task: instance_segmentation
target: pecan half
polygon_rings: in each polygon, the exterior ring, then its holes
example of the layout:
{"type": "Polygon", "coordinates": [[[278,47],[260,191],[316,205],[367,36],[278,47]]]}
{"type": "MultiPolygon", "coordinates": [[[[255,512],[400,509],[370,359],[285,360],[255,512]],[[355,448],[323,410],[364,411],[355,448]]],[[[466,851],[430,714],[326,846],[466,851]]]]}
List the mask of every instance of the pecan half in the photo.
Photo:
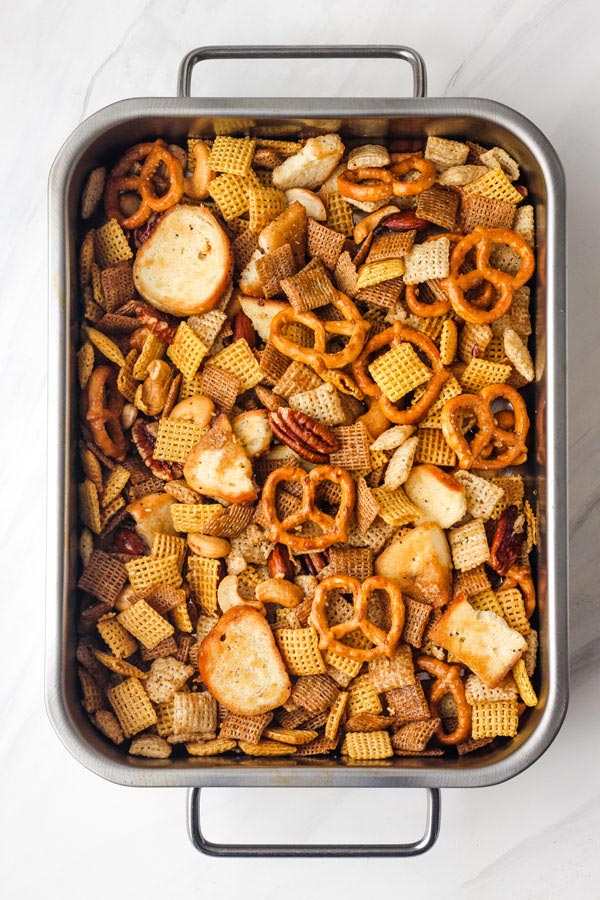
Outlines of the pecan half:
{"type": "Polygon", "coordinates": [[[173,343],[179,322],[174,318],[158,311],[147,303],[139,302],[135,308],[135,314],[142,324],[146,326],[152,333],[165,343],[169,344],[173,343]]]}
{"type": "Polygon", "coordinates": [[[289,550],[286,545],[277,543],[269,555],[267,561],[268,570],[271,578],[282,577],[288,580],[292,580],[295,572],[295,567],[290,557],[289,550]]]}
{"type": "Polygon", "coordinates": [[[331,429],[315,421],[303,413],[289,408],[282,408],[268,414],[270,427],[275,435],[302,458],[315,463],[327,463],[329,454],[338,449],[339,444],[337,438],[331,429]]]}
{"type": "Polygon", "coordinates": [[[133,556],[140,556],[145,554],[145,547],[143,542],[139,536],[130,529],[121,527],[116,529],[113,535],[113,543],[116,549],[125,554],[133,556]]]}
{"type": "Polygon", "coordinates": [[[239,310],[235,317],[233,324],[233,342],[244,338],[251,348],[257,347],[257,334],[252,323],[251,319],[247,316],[243,310],[239,310]]]}
{"type": "Polygon", "coordinates": [[[305,573],[316,577],[324,567],[328,565],[329,559],[329,555],[325,552],[311,552],[300,555],[300,562],[302,570],[305,573]]]}
{"type": "Polygon", "coordinates": [[[181,468],[180,464],[154,459],[153,452],[156,440],[147,423],[138,419],[131,428],[131,437],[142,460],[156,478],[166,481],[172,480],[181,476],[181,468]]]}
{"type": "Polygon", "coordinates": [[[509,505],[501,514],[497,523],[492,541],[490,553],[490,566],[500,575],[504,576],[517,560],[520,554],[525,537],[524,528],[518,531],[515,527],[519,513],[516,505],[509,505]]]}
{"type": "Polygon", "coordinates": [[[417,216],[415,212],[411,210],[407,210],[401,212],[395,213],[382,220],[381,226],[389,231],[398,232],[403,232],[413,230],[422,231],[432,226],[430,222],[417,216]]]}

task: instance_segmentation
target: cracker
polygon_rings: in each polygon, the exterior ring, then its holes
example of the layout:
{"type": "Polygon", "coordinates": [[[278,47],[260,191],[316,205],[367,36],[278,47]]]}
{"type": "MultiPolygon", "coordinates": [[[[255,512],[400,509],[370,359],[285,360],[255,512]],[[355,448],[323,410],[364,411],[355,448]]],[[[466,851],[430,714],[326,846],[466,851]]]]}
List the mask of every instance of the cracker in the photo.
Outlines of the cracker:
{"type": "Polygon", "coordinates": [[[119,623],[138,639],[143,646],[149,649],[153,649],[162,641],[174,633],[174,627],[155,611],[145,600],[141,599],[117,615],[119,623]]]}
{"type": "Polygon", "coordinates": [[[92,555],[78,582],[78,587],[90,593],[101,601],[113,604],[127,581],[127,572],[124,566],[116,557],[99,550],[95,550],[92,555]]]}
{"type": "Polygon", "coordinates": [[[501,590],[496,592],[496,597],[502,609],[503,616],[510,626],[521,634],[526,635],[530,629],[529,621],[526,614],[523,596],[518,588],[501,590]]]}
{"type": "Polygon", "coordinates": [[[484,702],[473,704],[472,709],[472,739],[477,740],[484,738],[500,736],[513,737],[517,734],[519,716],[518,718],[517,700],[506,701],[484,702]]]}
{"type": "Polygon", "coordinates": [[[399,278],[404,275],[405,269],[405,264],[403,259],[379,259],[381,260],[367,262],[360,267],[358,271],[357,284],[359,291],[358,295],[361,300],[365,298],[360,292],[370,287],[399,278]]]}
{"type": "Polygon", "coordinates": [[[473,393],[477,393],[488,385],[502,383],[506,382],[512,371],[511,366],[493,362],[484,359],[472,358],[469,362],[460,379],[462,387],[466,392],[473,393]]]}
{"type": "Polygon", "coordinates": [[[264,293],[267,298],[274,297],[283,292],[282,282],[295,275],[297,268],[293,252],[289,243],[285,243],[271,252],[263,255],[256,260],[256,269],[260,278],[264,293]]]}
{"type": "Polygon", "coordinates": [[[459,196],[458,192],[449,187],[445,187],[435,184],[419,194],[417,200],[416,215],[420,218],[424,219],[449,231],[453,231],[459,204],[459,196]]]}
{"type": "Polygon", "coordinates": [[[296,753],[296,747],[279,741],[269,741],[265,740],[255,744],[244,741],[239,741],[239,747],[245,755],[260,757],[272,757],[292,755],[296,753]]]}
{"type": "Polygon", "coordinates": [[[464,233],[472,232],[476,227],[481,226],[487,228],[511,228],[515,215],[515,208],[514,203],[492,197],[487,197],[480,194],[465,194],[462,199],[460,217],[460,227],[464,233]]]}
{"type": "Polygon", "coordinates": [[[374,732],[351,732],[347,733],[345,741],[348,755],[351,759],[364,760],[372,760],[385,759],[394,755],[394,753],[388,732],[386,731],[376,731],[374,732]]]}
{"type": "Polygon", "coordinates": [[[148,365],[155,360],[162,358],[168,345],[151,333],[147,337],[140,353],[132,368],[131,373],[134,379],[138,381],[143,381],[148,373],[148,365]]]}
{"type": "Polygon", "coordinates": [[[128,470],[118,464],[109,474],[105,482],[101,500],[101,507],[106,508],[117,499],[130,478],[130,474],[128,470]]]}
{"type": "Polygon", "coordinates": [[[474,519],[464,525],[449,530],[448,535],[454,567],[461,571],[469,570],[481,564],[489,561],[490,554],[484,525],[482,519],[474,519]]]}
{"type": "Polygon", "coordinates": [[[291,408],[304,413],[321,424],[330,426],[343,424],[346,419],[345,413],[337,391],[331,383],[322,383],[318,388],[294,394],[289,397],[289,404],[291,408]]]}
{"type": "Polygon", "coordinates": [[[455,594],[462,590],[468,598],[479,593],[490,589],[490,583],[484,565],[480,565],[468,571],[459,573],[455,582],[455,594]]]}
{"type": "Polygon", "coordinates": [[[104,735],[116,745],[120,745],[124,739],[124,735],[120,725],[115,715],[111,712],[107,710],[98,710],[92,718],[95,725],[104,735]]]}
{"type": "Polygon", "coordinates": [[[244,214],[249,208],[249,183],[247,177],[231,174],[222,174],[210,182],[209,187],[210,194],[216,203],[223,218],[227,222],[244,214]]]}
{"type": "Polygon", "coordinates": [[[327,199],[327,226],[331,229],[347,237],[352,237],[354,228],[354,223],[352,207],[340,193],[336,191],[328,194],[327,199]]]}
{"type": "Polygon", "coordinates": [[[378,488],[373,489],[372,494],[379,506],[379,515],[387,524],[397,527],[409,524],[423,517],[423,511],[410,501],[402,488],[391,489],[385,485],[378,488]]]}
{"type": "Polygon", "coordinates": [[[416,284],[433,279],[446,278],[449,273],[450,240],[444,236],[435,240],[414,246],[404,259],[405,264],[404,283],[409,284],[416,284]]]}
{"type": "Polygon", "coordinates": [[[465,488],[468,512],[474,518],[489,519],[496,505],[503,496],[503,489],[491,481],[465,471],[458,471],[453,475],[465,488]]]}
{"type": "Polygon", "coordinates": [[[490,170],[472,182],[466,185],[462,188],[463,194],[468,196],[475,194],[494,199],[508,202],[515,205],[521,202],[522,198],[521,194],[514,188],[509,179],[500,167],[490,170]]]}
{"type": "Polygon", "coordinates": [[[220,755],[234,749],[237,745],[235,740],[224,739],[220,737],[212,740],[200,742],[185,742],[185,749],[190,756],[205,757],[220,755]]]}
{"type": "Polygon", "coordinates": [[[154,459],[183,463],[185,462],[192,448],[201,438],[206,431],[191,421],[167,418],[160,418],[153,454],[154,459]]]}
{"type": "Polygon", "coordinates": [[[135,297],[135,292],[132,273],[132,264],[129,258],[103,269],[100,273],[100,279],[103,298],[103,307],[110,313],[119,308],[135,297]]]}
{"type": "Polygon", "coordinates": [[[429,136],[426,145],[424,153],[425,158],[432,161],[435,164],[437,171],[442,172],[451,167],[465,165],[469,152],[469,148],[466,143],[433,136],[429,136]]]}
{"type": "Polygon", "coordinates": [[[217,598],[217,590],[220,565],[219,560],[215,560],[193,556],[188,559],[188,569],[187,580],[195,602],[199,604],[203,612],[209,616],[213,615],[218,611],[217,598]]]}
{"type": "Polygon", "coordinates": [[[258,364],[246,340],[242,337],[221,351],[212,358],[212,364],[235,376],[239,381],[241,391],[246,391],[256,386],[260,381],[262,377],[258,364]]]}
{"type": "Polygon", "coordinates": [[[276,641],[287,669],[293,675],[306,676],[326,673],[326,666],[319,649],[318,633],[312,625],[305,628],[280,628],[275,634],[276,641]]]}
{"type": "Polygon", "coordinates": [[[286,209],[285,193],[275,188],[258,185],[251,185],[248,189],[248,206],[250,227],[251,231],[258,233],[286,209]]]}
{"type": "Polygon", "coordinates": [[[228,712],[221,725],[220,732],[220,737],[246,741],[254,744],[258,743],[265,729],[274,715],[270,712],[255,716],[245,716],[228,712]]]}
{"type": "Polygon", "coordinates": [[[88,479],[78,486],[79,508],[79,512],[82,520],[89,529],[97,535],[101,532],[102,526],[99,501],[97,488],[93,482],[88,479]]]}
{"type": "Polygon", "coordinates": [[[441,429],[435,428],[426,428],[420,427],[417,432],[418,442],[415,457],[415,462],[426,463],[430,463],[434,465],[451,467],[456,465],[456,455],[454,451],[447,442],[441,429]]]}
{"type": "Polygon", "coordinates": [[[439,718],[430,718],[432,719],[408,723],[404,725],[395,732],[392,738],[392,746],[397,750],[415,751],[419,752],[425,750],[429,742],[440,726],[441,722],[439,718]]]}
{"type": "Polygon", "coordinates": [[[430,709],[420,681],[416,679],[414,682],[386,692],[386,701],[390,714],[394,716],[396,723],[400,723],[428,719],[430,715],[430,709]]]}
{"type": "Polygon", "coordinates": [[[305,312],[334,302],[337,298],[337,293],[322,263],[318,259],[312,261],[297,274],[282,281],[281,286],[294,309],[299,312],[305,312]]]}
{"type": "Polygon", "coordinates": [[[82,701],[85,711],[90,715],[103,708],[105,704],[104,692],[93,676],[85,668],[79,668],[78,673],[83,697],[82,701]]]}
{"type": "Polygon", "coordinates": [[[294,395],[315,389],[323,384],[322,379],[309,367],[298,361],[293,361],[286,369],[274,386],[274,393],[287,400],[294,395]]]}
{"type": "Polygon", "coordinates": [[[208,692],[196,693],[190,693],[176,692],[173,697],[173,711],[174,733],[181,734],[199,732],[214,732],[217,726],[217,712],[216,701],[208,692]]]}
{"type": "Polygon", "coordinates": [[[109,690],[107,695],[110,703],[119,721],[125,737],[130,737],[156,723],[157,719],[156,713],[140,681],[135,678],[129,678],[109,690]]]}
{"type": "Polygon", "coordinates": [[[221,135],[217,135],[211,149],[208,160],[208,168],[215,172],[244,176],[250,172],[257,140],[246,137],[242,138],[235,138],[221,135]]]}
{"type": "Polygon", "coordinates": [[[99,352],[112,362],[121,367],[126,363],[124,357],[118,346],[109,338],[101,332],[91,327],[87,327],[86,331],[88,339],[96,348],[99,352]]]}
{"type": "Polygon", "coordinates": [[[345,241],[344,235],[309,217],[307,232],[307,248],[310,258],[318,257],[331,270],[336,270],[336,281],[338,276],[337,268],[345,241]]]}

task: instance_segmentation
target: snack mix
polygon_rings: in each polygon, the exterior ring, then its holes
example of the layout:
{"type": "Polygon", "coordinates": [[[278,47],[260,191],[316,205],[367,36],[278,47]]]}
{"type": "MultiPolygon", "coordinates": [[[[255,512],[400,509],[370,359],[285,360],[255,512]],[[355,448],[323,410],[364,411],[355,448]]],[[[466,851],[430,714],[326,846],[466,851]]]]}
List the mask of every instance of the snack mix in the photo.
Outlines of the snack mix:
{"type": "Polygon", "coordinates": [[[131,147],[110,169],[95,168],[84,187],[80,216],[91,226],[80,245],[79,276],[84,319],[78,361],[81,402],[79,503],[81,564],[78,663],[83,707],[98,730],[136,757],[335,756],[355,760],[462,755],[516,734],[521,715],[538,702],[532,682],[536,663],[535,592],[529,557],[538,540],[537,515],[518,467],[527,461],[531,422],[520,390],[533,380],[529,282],[534,272],[534,214],[516,162],[502,149],[435,137],[374,142],[298,128],[292,138],[255,123],[234,122],[229,132],[210,139],[190,134],[186,149],[159,139],[131,147]]]}

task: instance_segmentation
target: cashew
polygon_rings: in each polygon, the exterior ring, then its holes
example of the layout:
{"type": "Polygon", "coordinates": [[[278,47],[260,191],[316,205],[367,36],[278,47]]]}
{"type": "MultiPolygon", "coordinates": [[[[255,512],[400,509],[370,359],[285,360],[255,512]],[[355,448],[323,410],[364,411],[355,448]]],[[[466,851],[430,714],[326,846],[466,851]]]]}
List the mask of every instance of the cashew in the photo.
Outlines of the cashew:
{"type": "Polygon", "coordinates": [[[304,596],[302,589],[297,585],[281,578],[271,578],[265,580],[257,585],[256,590],[256,595],[257,601],[263,603],[267,602],[276,603],[287,608],[294,608],[301,602],[304,596]]]}
{"type": "Polygon", "coordinates": [[[141,398],[143,411],[150,416],[156,416],[163,410],[167,397],[172,378],[173,372],[170,366],[162,360],[154,360],[148,366],[146,378],[142,386],[141,398]]]}
{"type": "Polygon", "coordinates": [[[126,403],[123,408],[121,415],[121,424],[124,430],[130,429],[136,420],[138,415],[138,409],[132,404],[126,403]]]}
{"type": "Polygon", "coordinates": [[[236,575],[227,575],[220,583],[217,590],[217,601],[223,613],[227,612],[227,610],[235,606],[242,605],[248,605],[253,607],[263,614],[266,612],[262,602],[245,600],[239,593],[238,588],[238,579],[236,575]]]}
{"type": "Polygon", "coordinates": [[[222,558],[228,555],[231,550],[231,546],[229,542],[223,538],[195,533],[188,533],[188,545],[193,552],[205,558],[216,559],[222,558]]]}
{"type": "Polygon", "coordinates": [[[305,208],[308,216],[318,221],[326,221],[327,217],[325,206],[320,197],[310,190],[302,188],[290,188],[285,193],[286,202],[288,206],[297,201],[301,203],[305,208]]]}
{"type": "Polygon", "coordinates": [[[121,612],[133,605],[133,596],[135,593],[134,589],[131,585],[127,585],[122,589],[115,602],[115,609],[121,612]]]}
{"type": "Polygon", "coordinates": [[[196,394],[181,401],[174,406],[169,417],[175,419],[186,421],[191,421],[201,428],[207,428],[215,411],[215,407],[213,401],[209,398],[201,394],[196,394]]]}

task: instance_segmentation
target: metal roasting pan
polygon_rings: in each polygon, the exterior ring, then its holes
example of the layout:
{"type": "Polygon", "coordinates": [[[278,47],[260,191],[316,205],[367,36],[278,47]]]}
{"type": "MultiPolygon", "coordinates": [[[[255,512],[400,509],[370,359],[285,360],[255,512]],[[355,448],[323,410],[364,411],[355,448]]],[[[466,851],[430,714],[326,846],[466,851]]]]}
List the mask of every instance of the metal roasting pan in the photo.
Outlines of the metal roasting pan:
{"type": "Polygon", "coordinates": [[[426,98],[426,69],[419,53],[399,46],[210,47],[194,50],[181,62],[177,97],[132,99],[116,103],[85,119],[67,139],[53,164],[49,184],[49,311],[46,700],[49,716],[64,746],[87,768],[113,782],[133,786],[189,787],[188,829],[195,848],[214,856],[413,856],[430,849],[438,836],[440,817],[440,787],[485,787],[516,776],[538,759],[554,739],[566,714],[568,689],[565,217],[565,188],[562,167],[551,144],[529,120],[508,107],[486,99],[426,98]],[[184,141],[189,130],[211,136],[224,116],[272,122],[336,119],[332,127],[349,137],[436,135],[502,146],[519,161],[536,212],[538,264],[534,282],[536,379],[528,398],[536,413],[526,479],[539,504],[541,537],[536,562],[540,646],[536,685],[540,703],[524,715],[518,736],[461,758],[396,758],[372,764],[339,759],[205,759],[143,760],[127,756],[94,729],[80,706],[75,665],[77,552],[78,528],[75,468],[77,401],[76,353],[79,330],[77,255],[80,240],[79,197],[90,168],[112,162],[133,143],[162,136],[171,141],[184,141]],[[265,787],[426,788],[427,818],[424,837],[410,844],[310,845],[213,844],[203,836],[200,825],[200,789],[221,786],[265,787]],[[395,99],[204,99],[189,97],[194,64],[210,59],[317,58],[397,58],[411,64],[415,97],[395,99]]]}

